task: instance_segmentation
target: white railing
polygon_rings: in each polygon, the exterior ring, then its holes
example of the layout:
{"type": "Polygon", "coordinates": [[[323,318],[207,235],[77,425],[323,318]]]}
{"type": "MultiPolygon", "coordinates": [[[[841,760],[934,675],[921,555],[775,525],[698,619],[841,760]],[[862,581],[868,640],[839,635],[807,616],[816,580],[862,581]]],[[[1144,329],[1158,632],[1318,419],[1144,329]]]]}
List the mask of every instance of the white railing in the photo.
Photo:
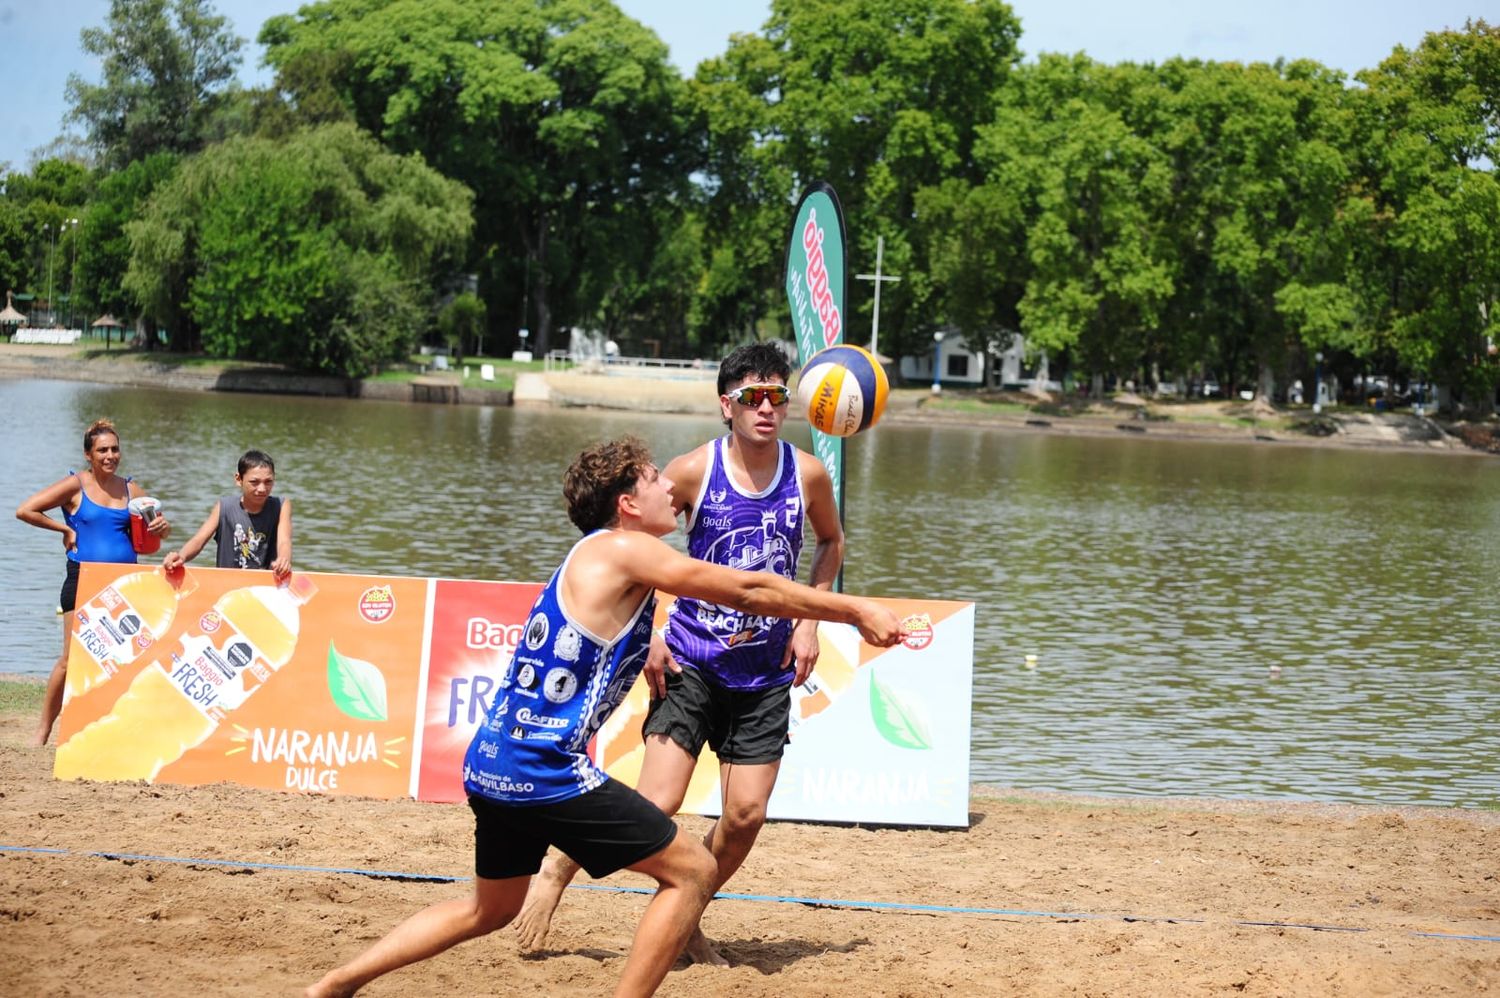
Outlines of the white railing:
{"type": "Polygon", "coordinates": [[[711,365],[699,359],[690,359],[647,357],[614,356],[605,358],[605,366],[646,367],[672,368],[696,370],[709,369],[715,369],[717,365],[711,365]]]}
{"type": "Polygon", "coordinates": [[[13,343],[36,344],[69,345],[76,344],[83,335],[82,330],[53,328],[29,327],[19,327],[12,338],[13,343]]]}

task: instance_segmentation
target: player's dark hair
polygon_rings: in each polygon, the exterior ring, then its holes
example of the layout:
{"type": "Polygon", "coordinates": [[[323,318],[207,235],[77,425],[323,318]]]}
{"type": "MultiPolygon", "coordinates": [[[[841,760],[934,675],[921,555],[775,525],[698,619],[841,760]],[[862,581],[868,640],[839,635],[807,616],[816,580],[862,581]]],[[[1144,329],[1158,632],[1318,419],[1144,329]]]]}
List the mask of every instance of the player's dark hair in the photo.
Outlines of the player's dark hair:
{"type": "Polygon", "coordinates": [[[617,519],[617,498],[634,490],[641,476],[652,464],[651,454],[645,443],[636,436],[627,436],[597,444],[581,452],[564,474],[563,491],[570,520],[585,534],[614,524],[617,519]]]}
{"type": "Polygon", "coordinates": [[[238,464],[238,474],[242,476],[251,469],[263,467],[269,469],[274,475],[275,469],[274,462],[270,456],[261,450],[249,449],[240,457],[238,464]]]}
{"type": "Polygon", "coordinates": [[[779,346],[769,342],[757,342],[736,348],[720,364],[717,381],[718,395],[724,395],[729,386],[751,376],[761,379],[779,379],[783,384],[788,381],[791,371],[791,363],[779,346]]]}

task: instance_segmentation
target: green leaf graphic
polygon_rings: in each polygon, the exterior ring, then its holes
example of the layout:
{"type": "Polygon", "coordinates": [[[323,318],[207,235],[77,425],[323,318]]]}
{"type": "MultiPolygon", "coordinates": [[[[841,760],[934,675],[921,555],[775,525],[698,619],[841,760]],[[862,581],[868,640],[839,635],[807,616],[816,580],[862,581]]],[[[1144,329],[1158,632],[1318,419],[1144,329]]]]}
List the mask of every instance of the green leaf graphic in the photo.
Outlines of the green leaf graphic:
{"type": "Polygon", "coordinates": [[[878,677],[872,671],[870,687],[870,702],[872,717],[877,731],[889,742],[897,747],[916,750],[931,750],[932,744],[918,705],[879,681],[878,677]]]}
{"type": "Polygon", "coordinates": [[[386,684],[382,673],[374,664],[358,659],[341,655],[331,642],[328,657],[328,680],[330,693],[336,705],[349,717],[362,720],[385,721],[388,717],[386,684]]]}

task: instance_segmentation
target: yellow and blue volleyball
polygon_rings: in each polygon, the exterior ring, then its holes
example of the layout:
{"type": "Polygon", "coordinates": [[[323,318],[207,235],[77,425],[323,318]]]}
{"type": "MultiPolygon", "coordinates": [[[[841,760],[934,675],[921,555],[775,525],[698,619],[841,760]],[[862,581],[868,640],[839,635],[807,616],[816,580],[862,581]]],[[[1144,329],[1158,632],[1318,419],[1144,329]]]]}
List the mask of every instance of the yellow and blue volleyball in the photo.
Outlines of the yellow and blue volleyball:
{"type": "Polygon", "coordinates": [[[798,403],[813,428],[834,436],[847,437],[867,429],[876,424],[883,413],[889,391],[888,377],[872,353],[862,347],[844,344],[827,348],[814,355],[803,368],[797,388],[798,403]]]}

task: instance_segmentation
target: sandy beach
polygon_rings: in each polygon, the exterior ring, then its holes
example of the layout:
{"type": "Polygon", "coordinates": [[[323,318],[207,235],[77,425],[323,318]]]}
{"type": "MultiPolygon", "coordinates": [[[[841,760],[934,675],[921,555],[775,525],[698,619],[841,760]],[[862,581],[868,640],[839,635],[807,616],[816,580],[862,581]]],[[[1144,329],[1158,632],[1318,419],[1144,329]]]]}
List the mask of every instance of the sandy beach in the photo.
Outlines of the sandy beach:
{"type": "MultiPolygon", "coordinates": [[[[927,830],[774,823],[703,923],[733,964],[728,970],[678,964],[659,993],[684,996],[1015,994],[1038,995],[1477,995],[1500,990],[1500,812],[1191,800],[1100,799],[974,787],[968,830],[927,830]]],[[[467,891],[467,884],[390,876],[467,878],[471,871],[472,818],[462,806],[261,792],[228,785],[193,787],[58,782],[50,776],[52,750],[28,747],[32,696],[22,683],[6,683],[0,722],[0,955],[3,995],[289,995],[423,905],[467,891]]],[[[644,901],[645,878],[626,873],[568,891],[544,953],[523,958],[510,928],[382,980],[361,993],[376,996],[515,993],[600,994],[612,989],[644,901]]],[[[682,818],[686,833],[702,834],[705,819],[682,818]]]]}

